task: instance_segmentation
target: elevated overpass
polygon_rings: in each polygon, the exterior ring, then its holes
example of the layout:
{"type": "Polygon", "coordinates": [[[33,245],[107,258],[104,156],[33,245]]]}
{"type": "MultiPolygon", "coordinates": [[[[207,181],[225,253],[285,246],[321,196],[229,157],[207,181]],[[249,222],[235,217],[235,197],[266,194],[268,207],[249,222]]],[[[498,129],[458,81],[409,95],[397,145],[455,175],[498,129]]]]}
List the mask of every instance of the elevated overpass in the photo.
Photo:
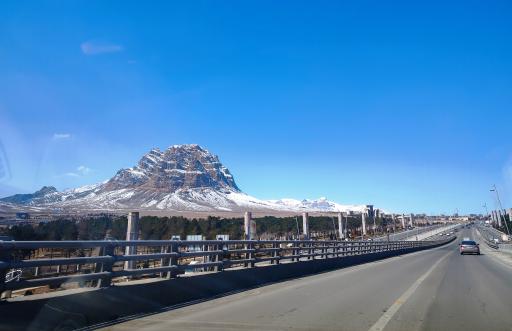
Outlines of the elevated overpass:
{"type": "Polygon", "coordinates": [[[148,240],[108,241],[0,242],[0,271],[3,277],[11,270],[21,270],[23,277],[0,284],[4,299],[0,306],[1,319],[0,329],[17,330],[32,329],[37,330],[70,329],[113,322],[120,322],[127,318],[160,311],[176,304],[182,304],[196,300],[202,300],[289,279],[361,264],[441,246],[455,238],[445,238],[435,241],[324,241],[302,240],[280,241],[239,240],[221,241],[190,241],[148,240]],[[65,253],[77,249],[92,253],[85,256],[67,257],[65,253]],[[49,251],[62,253],[48,258],[40,257],[34,252],[49,251]],[[33,289],[46,286],[52,290],[48,293],[34,294],[33,289]],[[16,291],[32,292],[30,296],[15,296],[16,291]],[[72,289],[56,291],[59,287],[72,289]],[[138,250],[128,249],[138,246],[138,250]],[[40,271],[34,275],[33,269],[40,271]]]}
{"type": "MultiPolygon", "coordinates": [[[[485,246],[481,247],[483,254],[479,256],[462,256],[458,254],[457,241],[438,248],[395,257],[384,260],[279,283],[187,306],[169,307],[167,311],[136,318],[117,325],[99,325],[107,330],[271,330],[396,330],[401,331],[424,330],[510,330],[512,326],[512,288],[509,283],[512,276],[512,267],[493,258],[485,246]]],[[[479,238],[473,229],[465,229],[459,234],[464,237],[479,238]]]]}

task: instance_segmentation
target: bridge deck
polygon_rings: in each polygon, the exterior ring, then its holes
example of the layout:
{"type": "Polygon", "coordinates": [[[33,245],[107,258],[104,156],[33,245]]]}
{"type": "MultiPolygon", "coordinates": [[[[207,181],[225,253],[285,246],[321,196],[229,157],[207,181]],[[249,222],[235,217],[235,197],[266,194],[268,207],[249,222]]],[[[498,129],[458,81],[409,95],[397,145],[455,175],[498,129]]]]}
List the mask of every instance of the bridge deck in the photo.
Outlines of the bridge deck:
{"type": "MultiPolygon", "coordinates": [[[[481,245],[483,256],[460,256],[455,242],[446,246],[336,271],[275,284],[213,300],[144,317],[108,327],[112,330],[262,330],[414,330],[509,330],[512,326],[510,314],[512,310],[512,288],[510,284],[512,269],[493,257],[485,246],[481,245]]],[[[463,230],[459,236],[477,237],[473,230],[463,230]]]]}

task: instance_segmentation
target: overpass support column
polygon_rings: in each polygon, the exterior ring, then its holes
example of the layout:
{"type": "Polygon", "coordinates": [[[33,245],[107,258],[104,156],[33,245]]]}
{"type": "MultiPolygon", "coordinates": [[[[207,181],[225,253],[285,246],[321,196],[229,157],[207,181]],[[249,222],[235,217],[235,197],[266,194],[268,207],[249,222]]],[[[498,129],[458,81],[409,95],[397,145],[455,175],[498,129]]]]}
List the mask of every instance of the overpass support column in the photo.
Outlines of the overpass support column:
{"type": "Polygon", "coordinates": [[[253,235],[251,230],[252,220],[252,213],[250,212],[245,212],[244,219],[244,231],[245,239],[248,240],[252,240],[253,235]]]}
{"type": "MultiPolygon", "coordinates": [[[[126,237],[126,241],[133,241],[138,239],[138,230],[139,216],[139,212],[129,212],[128,217],[128,221],[126,237]]],[[[136,246],[127,246],[125,249],[125,255],[136,255],[136,246]]],[[[125,269],[134,269],[135,261],[125,261],[125,269]]]]}
{"type": "Polygon", "coordinates": [[[500,210],[498,210],[497,215],[498,222],[498,226],[501,227],[502,225],[502,211],[500,210]]]}
{"type": "Polygon", "coordinates": [[[339,237],[340,239],[344,239],[343,222],[343,215],[340,211],[337,216],[338,216],[338,227],[339,237]]]}
{"type": "Polygon", "coordinates": [[[411,213],[409,217],[410,217],[410,225],[411,227],[414,226],[414,215],[411,213]]]}
{"type": "Polygon", "coordinates": [[[366,212],[362,212],[362,232],[363,236],[367,234],[366,227],[366,212]]]}
{"type": "Polygon", "coordinates": [[[376,225],[375,216],[375,211],[373,207],[373,205],[367,205],[367,214],[369,223],[369,227],[372,228],[373,226],[373,231],[375,232],[376,225]]]}
{"type": "Polygon", "coordinates": [[[406,228],[405,221],[405,216],[406,215],[402,214],[402,220],[401,218],[402,228],[404,229],[406,228]]]}
{"type": "Polygon", "coordinates": [[[309,240],[310,236],[309,227],[309,217],[307,212],[305,212],[302,214],[303,220],[303,230],[304,240],[309,240]]]}

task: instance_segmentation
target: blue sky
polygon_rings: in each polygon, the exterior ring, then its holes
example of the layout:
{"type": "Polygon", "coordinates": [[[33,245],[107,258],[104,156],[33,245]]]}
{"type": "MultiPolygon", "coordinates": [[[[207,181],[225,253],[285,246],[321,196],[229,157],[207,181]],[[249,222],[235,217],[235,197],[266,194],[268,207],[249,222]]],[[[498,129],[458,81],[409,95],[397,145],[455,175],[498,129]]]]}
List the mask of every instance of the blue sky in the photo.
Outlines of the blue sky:
{"type": "Polygon", "coordinates": [[[29,192],[47,184],[63,189],[109,179],[118,169],[132,166],[152,147],[165,148],[173,144],[198,143],[221,157],[243,191],[260,198],[315,198],[323,196],[341,203],[371,203],[390,210],[434,213],[483,212],[482,204],[496,205],[488,188],[495,182],[507,207],[512,207],[512,7],[505,1],[416,2],[348,1],[207,1],[187,2],[83,1],[53,2],[3,1],[0,5],[0,137],[4,170],[0,172],[0,193],[29,192]]]}

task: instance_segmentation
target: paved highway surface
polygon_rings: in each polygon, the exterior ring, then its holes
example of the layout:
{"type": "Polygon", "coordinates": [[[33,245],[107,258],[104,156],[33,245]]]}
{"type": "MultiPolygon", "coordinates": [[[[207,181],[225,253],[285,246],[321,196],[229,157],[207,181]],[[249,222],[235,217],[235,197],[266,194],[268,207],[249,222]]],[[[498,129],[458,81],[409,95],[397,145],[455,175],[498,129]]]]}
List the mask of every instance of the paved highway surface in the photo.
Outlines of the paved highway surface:
{"type": "Polygon", "coordinates": [[[473,229],[460,230],[458,240],[443,247],[289,281],[274,284],[213,300],[148,316],[109,327],[114,330],[340,330],[512,330],[512,269],[487,253],[482,242],[482,256],[459,256],[458,243],[462,237],[477,237],[473,229]]]}
{"type": "MultiPolygon", "coordinates": [[[[436,233],[444,229],[448,229],[453,226],[438,225],[429,226],[419,227],[409,230],[389,234],[389,240],[393,241],[408,240],[416,240],[416,236],[419,235],[422,237],[418,240],[422,240],[421,238],[425,238],[427,234],[433,235],[435,231],[436,233]]],[[[381,236],[374,239],[380,241],[386,241],[388,240],[387,236],[381,236]]]]}

